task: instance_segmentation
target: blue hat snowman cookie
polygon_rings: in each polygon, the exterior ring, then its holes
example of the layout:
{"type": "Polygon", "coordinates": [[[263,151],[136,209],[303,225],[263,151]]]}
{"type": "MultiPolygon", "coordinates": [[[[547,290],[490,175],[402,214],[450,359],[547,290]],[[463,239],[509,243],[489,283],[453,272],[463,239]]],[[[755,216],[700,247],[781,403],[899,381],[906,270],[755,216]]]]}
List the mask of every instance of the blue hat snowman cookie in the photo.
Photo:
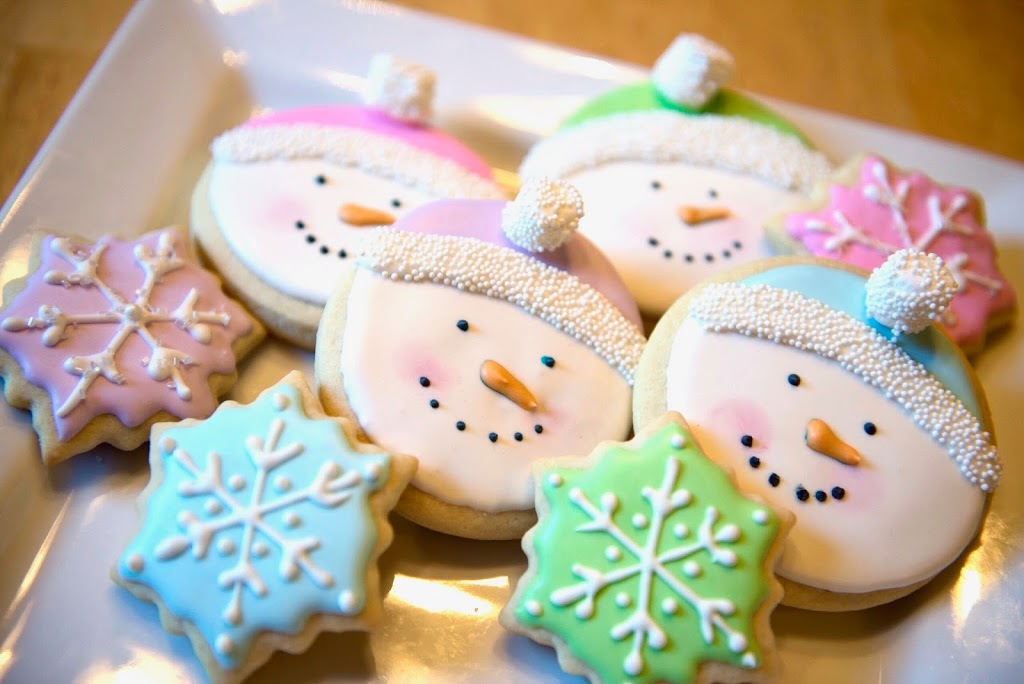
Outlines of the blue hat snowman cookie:
{"type": "Polygon", "coordinates": [[[792,124],[754,100],[724,87],[731,77],[734,63],[726,50],[700,35],[681,34],[655,64],[650,80],[618,88],[584,105],[551,137],[538,143],[525,158],[519,171],[524,180],[542,175],[563,178],[578,188],[588,209],[579,229],[609,255],[645,314],[660,315],[682,294],[703,279],[729,267],[768,255],[762,236],[762,221],[786,206],[831,170],[828,162],[792,124]]]}
{"type": "Polygon", "coordinates": [[[887,602],[919,588],[956,559],[976,535],[1001,472],[983,391],[962,353],[934,323],[948,305],[957,285],[938,256],[902,249],[868,278],[858,268],[809,257],[782,257],[734,269],[682,297],[659,322],[638,367],[633,416],[638,430],[669,409],[682,413],[712,459],[735,469],[741,487],[793,512],[798,517],[777,570],[786,587],[785,604],[821,610],[849,610],[887,602]]]}

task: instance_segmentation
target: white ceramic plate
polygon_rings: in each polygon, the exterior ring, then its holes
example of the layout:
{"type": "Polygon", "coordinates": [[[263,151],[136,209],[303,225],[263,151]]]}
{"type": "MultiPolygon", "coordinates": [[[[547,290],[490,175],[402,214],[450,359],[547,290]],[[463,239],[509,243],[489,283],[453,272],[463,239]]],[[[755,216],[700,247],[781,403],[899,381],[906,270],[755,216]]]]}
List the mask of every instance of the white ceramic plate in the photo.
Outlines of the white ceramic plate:
{"type": "MultiPolygon", "coordinates": [[[[514,169],[526,148],[587,97],[642,75],[632,67],[368,1],[153,0],[135,6],[0,214],[0,283],[24,272],[27,233],[36,227],[99,237],[104,232],[131,234],[187,219],[187,200],[213,136],[258,109],[352,100],[373,51],[392,51],[432,66],[440,73],[438,123],[481,151],[499,168],[514,169]]],[[[148,478],[145,450],[127,454],[101,449],[47,470],[41,465],[28,415],[0,404],[0,608],[0,680],[11,682],[145,682],[202,680],[202,673],[186,639],[163,632],[154,607],[136,600],[108,580],[109,567],[137,526],[133,502],[148,478]]],[[[773,618],[789,682],[1019,682],[1024,670],[1024,576],[1022,470],[1016,460],[1024,449],[1024,423],[1017,414],[1024,401],[1024,327],[999,338],[976,364],[991,403],[1007,468],[980,545],[910,599],[856,614],[822,615],[781,608],[773,618]]],[[[322,635],[304,656],[276,655],[252,681],[574,681],[559,671],[552,651],[503,632],[495,618],[525,562],[517,543],[481,543],[451,539],[396,521],[397,542],[381,561],[387,594],[384,628],[376,635],[322,635]]],[[[978,188],[988,201],[989,221],[1001,248],[1001,263],[1019,293],[1024,289],[1024,167],[986,154],[804,108],[772,103],[801,126],[835,160],[862,149],[878,150],[901,165],[925,169],[941,180],[978,188]]],[[[232,397],[246,402],[292,367],[311,375],[311,356],[272,342],[247,362],[232,397]]]]}

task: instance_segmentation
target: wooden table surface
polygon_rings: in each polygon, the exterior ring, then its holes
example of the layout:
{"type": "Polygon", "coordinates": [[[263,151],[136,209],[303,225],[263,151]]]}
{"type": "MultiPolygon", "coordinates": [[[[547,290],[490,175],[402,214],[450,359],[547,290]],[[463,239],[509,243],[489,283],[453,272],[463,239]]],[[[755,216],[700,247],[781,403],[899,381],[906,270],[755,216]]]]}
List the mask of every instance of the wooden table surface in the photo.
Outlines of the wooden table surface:
{"type": "MultiPolygon", "coordinates": [[[[1024,2],[1014,0],[650,0],[398,0],[400,4],[648,66],[680,31],[703,33],[729,48],[736,60],[738,88],[927,134],[1024,161],[1024,2]]],[[[0,0],[0,200],[6,198],[132,3],[128,0],[0,0]]],[[[289,0],[252,0],[285,3],[289,0]]]]}

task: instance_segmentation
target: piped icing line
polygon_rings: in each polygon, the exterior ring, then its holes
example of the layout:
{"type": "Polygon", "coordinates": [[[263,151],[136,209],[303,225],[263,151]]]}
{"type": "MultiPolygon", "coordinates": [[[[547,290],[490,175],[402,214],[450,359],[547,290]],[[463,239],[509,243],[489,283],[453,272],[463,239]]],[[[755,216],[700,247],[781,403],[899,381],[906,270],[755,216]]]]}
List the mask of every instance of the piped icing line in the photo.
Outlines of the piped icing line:
{"type": "Polygon", "coordinates": [[[1002,467],[990,435],[978,420],[954,394],[904,351],[867,325],[814,299],[792,291],[760,284],[714,283],[706,286],[690,305],[689,314],[706,329],[718,333],[737,333],[794,347],[834,361],[900,405],[917,425],[945,448],[967,480],[987,493],[997,486],[1002,467]]]}
{"type": "Polygon", "coordinates": [[[764,125],[739,118],[714,115],[687,116],[671,111],[629,112],[587,121],[543,141],[532,148],[520,167],[520,174],[525,178],[540,176],[567,177],[582,170],[620,161],[637,160],[655,163],[682,162],[749,175],[783,188],[806,191],[830,172],[830,165],[821,153],[808,149],[796,138],[764,125]]]}
{"type": "Polygon", "coordinates": [[[394,180],[410,187],[442,197],[502,198],[502,193],[494,183],[448,159],[443,158],[396,139],[353,128],[311,124],[275,124],[255,126],[243,125],[221,135],[210,144],[214,162],[248,163],[277,160],[320,159],[342,166],[356,168],[367,173],[394,180]]]}
{"type": "Polygon", "coordinates": [[[358,264],[392,280],[410,282],[429,282],[454,287],[463,291],[505,300],[538,317],[591,348],[617,370],[632,385],[635,369],[645,342],[642,331],[625,317],[606,297],[576,277],[527,255],[473,238],[410,233],[388,228],[370,230],[361,243],[358,264]]]}

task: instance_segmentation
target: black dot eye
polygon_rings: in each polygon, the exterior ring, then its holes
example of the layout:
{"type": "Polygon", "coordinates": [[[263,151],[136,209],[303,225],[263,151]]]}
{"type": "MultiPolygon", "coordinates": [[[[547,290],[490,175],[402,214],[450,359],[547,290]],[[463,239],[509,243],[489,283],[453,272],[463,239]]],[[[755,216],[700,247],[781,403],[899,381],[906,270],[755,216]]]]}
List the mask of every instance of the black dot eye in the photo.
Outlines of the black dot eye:
{"type": "Polygon", "coordinates": [[[753,436],[745,434],[741,437],[740,441],[743,446],[748,448],[752,447],[753,443],[753,436]]]}
{"type": "Polygon", "coordinates": [[[456,422],[456,426],[457,430],[462,431],[466,430],[466,426],[465,422],[460,420],[456,422]]]}
{"type": "Polygon", "coordinates": [[[301,230],[305,228],[306,226],[305,222],[301,220],[296,220],[294,226],[295,224],[296,229],[301,230]]]}
{"type": "Polygon", "coordinates": [[[468,330],[469,326],[468,321],[464,320],[465,319],[461,319],[457,321],[456,325],[458,329],[464,332],[468,330]]]}
{"type": "Polygon", "coordinates": [[[718,193],[716,189],[712,188],[710,188],[707,193],[709,198],[713,199],[717,199],[718,197],[718,193]]]}
{"type": "Polygon", "coordinates": [[[429,379],[430,378],[424,377],[426,376],[421,376],[419,379],[419,384],[423,387],[429,387],[431,383],[429,379]]]}
{"type": "Polygon", "coordinates": [[[863,426],[864,432],[869,435],[874,436],[877,432],[877,426],[872,422],[866,422],[863,426]]]}
{"type": "Polygon", "coordinates": [[[658,180],[652,180],[650,183],[650,187],[654,190],[660,190],[662,187],[662,183],[658,180]]]}
{"type": "Polygon", "coordinates": [[[541,357],[542,364],[549,368],[553,368],[555,365],[555,358],[546,355],[541,357]]]}
{"type": "Polygon", "coordinates": [[[314,179],[315,183],[319,185],[325,185],[327,182],[327,177],[322,174],[318,174],[314,179]]]}
{"type": "Polygon", "coordinates": [[[799,375],[793,373],[788,375],[787,380],[790,385],[796,387],[801,384],[801,379],[799,375]]]}
{"type": "Polygon", "coordinates": [[[391,199],[390,203],[393,208],[398,208],[402,207],[402,202],[401,200],[397,198],[392,198],[394,199],[391,199]]]}
{"type": "Polygon", "coordinates": [[[440,407],[439,401],[435,399],[431,399],[429,403],[429,404],[431,408],[436,409],[440,407]]]}
{"type": "Polygon", "coordinates": [[[543,426],[539,424],[534,425],[534,430],[537,434],[541,434],[543,431],[543,426]]]}

